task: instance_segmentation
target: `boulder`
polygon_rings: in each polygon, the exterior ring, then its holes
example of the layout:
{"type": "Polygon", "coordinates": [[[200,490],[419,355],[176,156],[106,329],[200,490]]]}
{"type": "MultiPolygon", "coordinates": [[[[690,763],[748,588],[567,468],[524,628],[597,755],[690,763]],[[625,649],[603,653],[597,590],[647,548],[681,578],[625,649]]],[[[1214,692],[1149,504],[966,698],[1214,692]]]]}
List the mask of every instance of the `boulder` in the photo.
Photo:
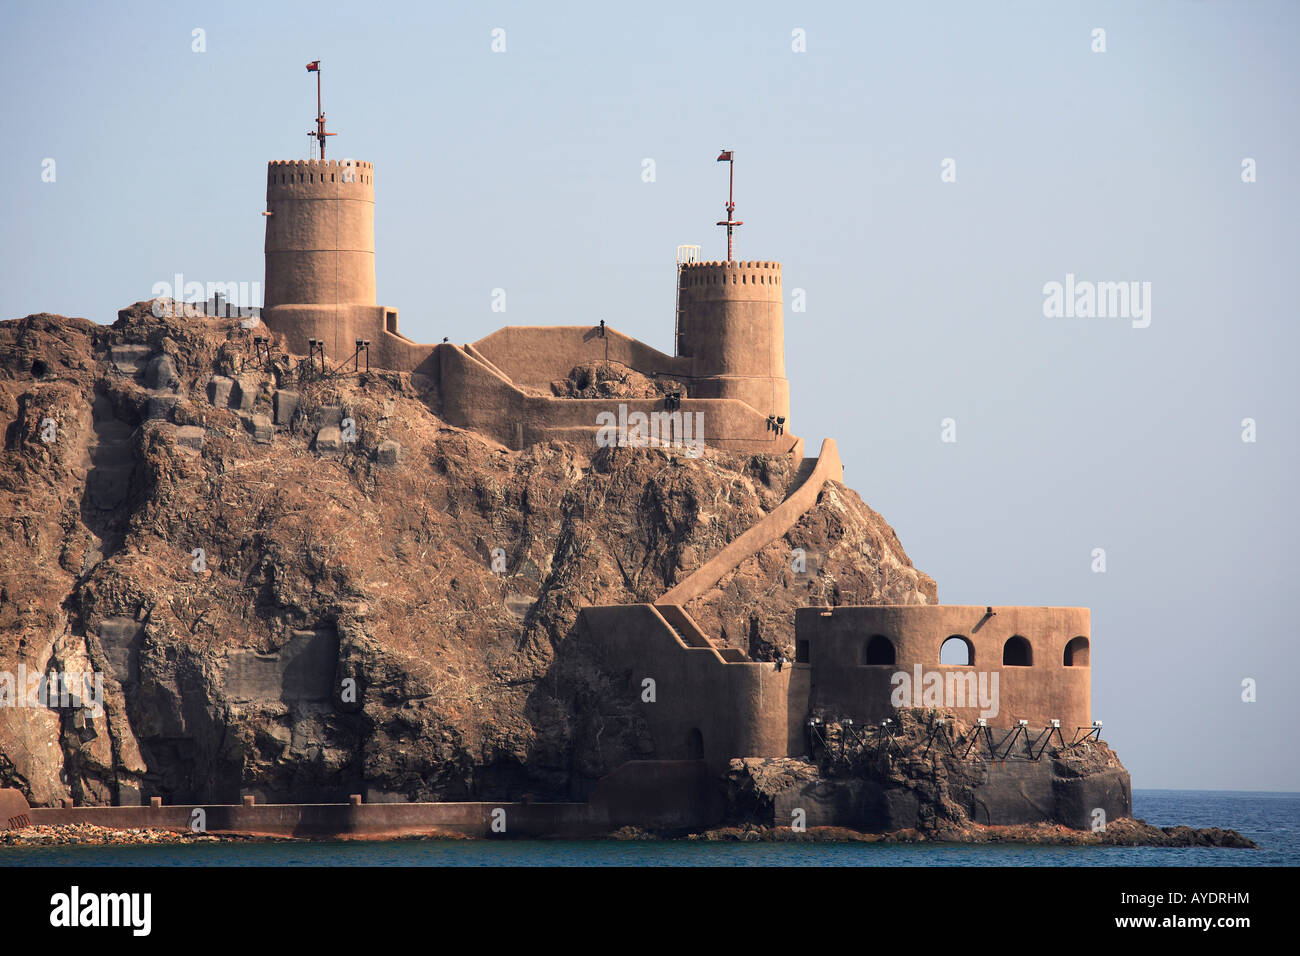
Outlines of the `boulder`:
{"type": "Polygon", "coordinates": [[[274,430],[270,417],[264,414],[250,414],[244,419],[246,428],[257,442],[270,444],[273,438],[274,430]]]}
{"type": "Polygon", "coordinates": [[[310,420],[313,428],[317,430],[331,426],[340,427],[344,416],[342,406],[334,406],[318,406],[311,414],[310,420]]]}
{"type": "Polygon", "coordinates": [[[201,450],[203,447],[206,430],[199,426],[178,426],[175,432],[175,439],[178,445],[201,450]]]}
{"type": "Polygon", "coordinates": [[[234,384],[234,380],[226,376],[214,375],[208,385],[208,393],[211,403],[218,407],[227,407],[230,402],[230,397],[234,384]]]}
{"type": "Polygon", "coordinates": [[[165,420],[169,418],[173,409],[179,400],[179,396],[171,394],[153,395],[149,397],[146,407],[146,420],[165,420]]]}
{"type": "Polygon", "coordinates": [[[299,400],[299,392],[282,389],[274,391],[273,403],[275,425],[288,425],[296,411],[299,400]]]}
{"type": "Polygon", "coordinates": [[[315,441],[316,452],[323,457],[336,457],[342,453],[343,445],[340,427],[333,425],[328,425],[318,430],[315,441]]]}
{"type": "Polygon", "coordinates": [[[234,379],[232,387],[230,401],[231,406],[243,411],[250,411],[255,406],[258,389],[256,385],[245,384],[242,380],[234,379]]]}
{"type": "Polygon", "coordinates": [[[146,384],[149,388],[158,389],[164,389],[169,388],[178,383],[178,379],[175,364],[171,356],[163,354],[151,359],[146,370],[146,384]]]}

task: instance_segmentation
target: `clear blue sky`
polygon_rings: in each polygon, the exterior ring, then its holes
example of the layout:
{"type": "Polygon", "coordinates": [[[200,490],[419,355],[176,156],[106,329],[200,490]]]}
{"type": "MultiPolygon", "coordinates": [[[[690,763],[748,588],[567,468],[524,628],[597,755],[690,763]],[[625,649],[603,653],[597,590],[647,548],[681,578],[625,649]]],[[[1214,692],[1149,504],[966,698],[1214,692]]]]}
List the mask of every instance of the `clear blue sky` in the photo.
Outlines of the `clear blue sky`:
{"type": "Polygon", "coordinates": [[[1300,640],[1288,608],[1298,575],[1296,262],[1300,262],[1297,109],[1300,9],[1289,3],[801,3],[576,5],[0,3],[1,156],[0,318],[47,310],[105,322],[178,272],[198,281],[261,281],[265,161],[305,157],[316,103],[307,61],[322,60],[332,155],[375,162],[379,301],[400,308],[403,331],[420,341],[473,341],[502,324],[608,323],[670,351],[675,245],[692,241],[722,255],[723,145],[737,150],[738,257],[782,260],[787,291],[806,289],[807,312],[785,314],[793,429],[812,443],[835,436],[847,464],[846,481],[889,520],[946,603],[1087,605],[1093,609],[1093,708],[1140,787],[1300,790],[1300,640]],[[1123,319],[1043,317],[1043,286],[1070,273],[1083,280],[1151,282],[1151,326],[1139,330],[1123,319]],[[489,311],[495,287],[507,289],[507,314],[489,311]],[[1259,440],[1243,444],[1240,421],[1255,418],[1259,440]],[[940,442],[942,419],[957,420],[957,442],[940,442]],[[1242,703],[1242,679],[1258,681],[1258,702],[1242,703]],[[1256,159],[1257,183],[1241,182],[1244,157],[1256,159]],[[957,182],[940,182],[943,159],[956,160],[957,182]],[[1106,573],[1090,570],[1095,547],[1106,549],[1106,573]],[[806,53],[791,50],[794,29],[806,30],[806,53]],[[41,182],[44,159],[55,159],[56,182],[41,182]],[[490,51],[496,27],[505,29],[506,52],[490,51]],[[206,53],[192,52],[194,28],[205,30],[206,53]],[[1096,27],[1106,30],[1106,52],[1091,51],[1096,27]],[[645,158],[655,160],[655,182],[642,181],[645,158]]]}

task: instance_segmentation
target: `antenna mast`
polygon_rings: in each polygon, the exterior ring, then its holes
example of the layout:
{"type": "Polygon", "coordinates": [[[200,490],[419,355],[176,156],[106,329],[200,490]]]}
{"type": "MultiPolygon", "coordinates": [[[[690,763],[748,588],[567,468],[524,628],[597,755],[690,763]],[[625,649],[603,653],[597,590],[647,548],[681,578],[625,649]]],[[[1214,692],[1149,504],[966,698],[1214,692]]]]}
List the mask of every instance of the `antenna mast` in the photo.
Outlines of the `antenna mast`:
{"type": "Polygon", "coordinates": [[[307,134],[318,141],[320,159],[324,160],[325,154],[326,137],[338,134],[325,131],[325,115],[322,108],[321,95],[321,78],[320,61],[316,60],[306,64],[307,72],[315,72],[317,76],[317,92],[318,108],[316,120],[316,130],[307,134]]]}
{"type": "Polygon", "coordinates": [[[729,198],[726,204],[727,218],[715,224],[719,226],[727,226],[727,261],[733,261],[733,228],[743,225],[742,221],[734,220],[735,203],[734,198],[734,151],[723,149],[717,159],[718,163],[725,161],[729,163],[729,198]]]}

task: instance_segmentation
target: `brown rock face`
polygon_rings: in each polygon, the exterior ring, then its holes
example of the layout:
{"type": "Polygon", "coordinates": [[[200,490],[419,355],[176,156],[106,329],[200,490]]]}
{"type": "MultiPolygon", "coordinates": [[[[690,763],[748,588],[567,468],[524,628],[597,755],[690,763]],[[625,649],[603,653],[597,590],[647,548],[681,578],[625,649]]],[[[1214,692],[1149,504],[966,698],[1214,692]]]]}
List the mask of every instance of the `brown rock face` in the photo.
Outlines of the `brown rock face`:
{"type": "Polygon", "coordinates": [[[935,838],[963,842],[978,841],[981,828],[1026,823],[1062,825],[1076,831],[1104,832],[1109,822],[1132,817],[1131,789],[1128,773],[1104,741],[1089,738],[1076,743],[1045,731],[1036,738],[971,726],[940,709],[898,708],[888,726],[854,726],[849,722],[823,721],[808,740],[810,754],[802,758],[733,758],[724,782],[730,822],[763,826],[840,825],[875,832],[913,831],[935,838]]]}
{"type": "MultiPolygon", "coordinates": [[[[267,800],[424,799],[582,798],[596,779],[629,758],[650,756],[644,729],[595,661],[563,650],[584,604],[651,601],[781,501],[795,477],[785,460],[707,453],[695,460],[663,449],[583,449],[553,442],[516,453],[436,419],[407,374],[379,373],[320,381],[280,363],[261,364],[237,319],[157,319],[137,303],[110,328],[48,314],[0,323],[0,672],[102,672],[102,708],[0,706],[0,785],[20,788],[33,804],[134,802],[158,794],[168,801],[237,802],[242,792],[267,800]],[[149,380],[164,373],[179,399],[166,420],[148,418],[149,380]],[[313,445],[324,426],[341,430],[337,455],[322,458],[313,445]],[[296,392],[293,416],[274,415],[275,394],[296,392]],[[239,382],[239,405],[211,389],[213,380],[239,382]],[[251,434],[240,412],[262,427],[251,434]]],[[[707,631],[753,654],[791,653],[794,606],[807,602],[934,602],[935,583],[912,567],[889,526],[845,487],[834,484],[785,540],[756,556],[689,608],[707,631]],[[800,571],[791,564],[795,547],[809,559],[800,571]]]]}
{"type": "Polygon", "coordinates": [[[655,398],[674,392],[686,395],[685,388],[681,383],[667,379],[653,379],[617,362],[605,361],[579,365],[573,368],[568,378],[551,384],[551,390],[554,397],[571,398],[655,398]]]}

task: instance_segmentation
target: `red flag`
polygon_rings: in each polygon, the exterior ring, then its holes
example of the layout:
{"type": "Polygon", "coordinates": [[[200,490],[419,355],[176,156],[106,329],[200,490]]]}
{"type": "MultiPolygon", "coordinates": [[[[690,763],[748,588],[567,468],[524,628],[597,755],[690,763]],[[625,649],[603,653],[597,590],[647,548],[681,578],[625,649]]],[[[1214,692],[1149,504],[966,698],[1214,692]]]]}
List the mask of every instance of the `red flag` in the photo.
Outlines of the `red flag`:
{"type": "Polygon", "coordinates": [[[729,150],[725,150],[721,152],[716,161],[720,162],[725,161],[733,161],[733,151],[729,150]]]}
{"type": "Polygon", "coordinates": [[[312,72],[319,72],[319,61],[313,61],[306,65],[307,71],[312,72]]]}

